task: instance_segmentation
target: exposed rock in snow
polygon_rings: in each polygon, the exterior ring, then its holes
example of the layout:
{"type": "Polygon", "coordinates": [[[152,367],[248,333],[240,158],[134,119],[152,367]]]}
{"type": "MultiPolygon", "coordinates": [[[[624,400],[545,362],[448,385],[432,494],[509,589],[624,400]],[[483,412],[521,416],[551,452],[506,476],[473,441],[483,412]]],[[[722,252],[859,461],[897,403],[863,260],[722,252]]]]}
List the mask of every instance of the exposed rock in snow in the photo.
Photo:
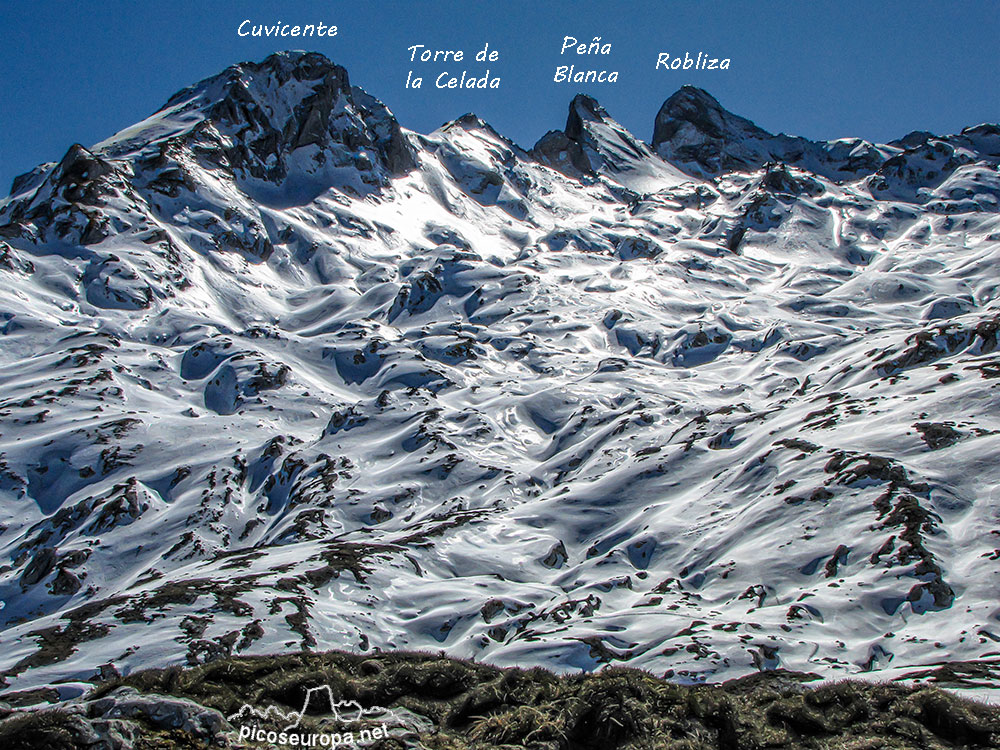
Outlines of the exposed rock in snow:
{"type": "Polygon", "coordinates": [[[320,54],[287,53],[230,68],[180,93],[145,121],[21,177],[0,205],[0,607],[0,671],[10,690],[170,663],[200,664],[231,655],[317,648],[427,648],[501,664],[538,664],[568,671],[621,662],[697,683],[783,667],[832,677],[993,657],[1000,634],[995,594],[1000,581],[998,391],[1000,129],[983,124],[946,137],[917,132],[887,145],[772,136],[696,89],[684,88],[663,104],[650,147],[631,135],[591,98],[574,99],[565,131],[549,134],[529,153],[471,114],[423,136],[401,128],[388,110],[320,54]]]}

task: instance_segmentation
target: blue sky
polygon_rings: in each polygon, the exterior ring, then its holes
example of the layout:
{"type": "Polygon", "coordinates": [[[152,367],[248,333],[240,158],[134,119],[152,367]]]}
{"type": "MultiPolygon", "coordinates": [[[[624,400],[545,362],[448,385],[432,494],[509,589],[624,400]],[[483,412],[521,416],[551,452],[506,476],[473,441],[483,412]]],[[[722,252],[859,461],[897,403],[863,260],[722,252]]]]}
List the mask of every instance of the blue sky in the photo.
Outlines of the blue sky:
{"type": "MultiPolygon", "coordinates": [[[[60,158],[73,141],[89,145],[155,111],[173,92],[240,60],[259,59],[278,49],[313,48],[348,68],[352,81],[385,101],[406,127],[424,132],[471,110],[526,147],[550,129],[563,127],[568,102],[578,90],[591,94],[636,135],[648,141],[659,104],[683,83],[705,87],[729,109],[767,128],[819,139],[855,135],[884,141],[918,128],[949,133],[971,124],[1000,120],[1000,4],[995,0],[854,2],[738,0],[507,0],[393,0],[339,1],[173,0],[156,4],[127,1],[5,0],[0,11],[3,53],[0,57],[0,193],[5,193],[13,177],[41,162],[60,158]],[[490,72],[502,78],[498,91],[438,91],[427,80],[420,91],[405,89],[410,44],[465,50],[469,59],[485,41],[502,54],[490,72]],[[336,38],[307,40],[239,39],[235,29],[244,18],[266,23],[335,23],[340,29],[336,38]],[[701,52],[733,59],[729,71],[653,71],[658,51],[701,52]],[[555,66],[568,63],[619,71],[619,83],[587,86],[552,83],[555,66]],[[587,41],[597,34],[612,45],[611,56],[570,58],[558,54],[565,34],[587,41]]],[[[470,60],[446,68],[479,70],[482,66],[470,60]]]]}

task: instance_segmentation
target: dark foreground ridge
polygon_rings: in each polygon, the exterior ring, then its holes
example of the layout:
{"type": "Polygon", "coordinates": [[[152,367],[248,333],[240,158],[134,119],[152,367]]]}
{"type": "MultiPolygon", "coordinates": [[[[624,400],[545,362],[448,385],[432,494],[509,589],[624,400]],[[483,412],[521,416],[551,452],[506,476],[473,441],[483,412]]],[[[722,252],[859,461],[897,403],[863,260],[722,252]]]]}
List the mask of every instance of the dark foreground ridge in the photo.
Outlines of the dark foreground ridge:
{"type": "Polygon", "coordinates": [[[32,711],[13,709],[0,723],[0,746],[6,750],[151,749],[226,747],[275,747],[239,739],[239,727],[248,722],[278,731],[293,722],[298,732],[341,732],[351,728],[343,708],[334,722],[329,700],[358,702],[365,722],[392,726],[388,738],[351,746],[381,750],[411,748],[458,750],[485,748],[591,749],[753,750],[757,748],[901,749],[992,748],[1000,746],[1000,708],[962,699],[935,687],[907,687],[899,684],[846,681],[810,687],[817,675],[776,670],[715,685],[687,686],[674,684],[638,670],[615,668],[580,676],[558,676],[543,669],[502,669],[434,655],[398,652],[369,655],[330,653],[231,658],[190,669],[172,668],[145,671],[104,683],[85,700],[32,711]],[[372,705],[388,709],[377,719],[363,713],[372,705]],[[329,697],[325,702],[306,698],[321,692],[329,697]],[[309,705],[301,720],[296,712],[309,705]]]}

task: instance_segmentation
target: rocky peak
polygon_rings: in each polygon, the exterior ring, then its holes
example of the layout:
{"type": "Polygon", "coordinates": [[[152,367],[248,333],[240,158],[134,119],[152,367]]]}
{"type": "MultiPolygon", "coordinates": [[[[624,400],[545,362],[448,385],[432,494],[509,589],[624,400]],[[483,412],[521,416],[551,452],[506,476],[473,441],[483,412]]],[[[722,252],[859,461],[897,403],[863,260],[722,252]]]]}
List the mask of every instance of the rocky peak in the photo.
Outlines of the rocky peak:
{"type": "Polygon", "coordinates": [[[917,148],[925,143],[929,140],[935,138],[935,134],[928,131],[922,131],[918,130],[909,133],[901,138],[891,141],[890,145],[896,146],[903,149],[917,148]]]}
{"type": "Polygon", "coordinates": [[[221,74],[224,94],[208,107],[208,115],[218,123],[242,128],[251,125],[269,125],[272,129],[282,132],[288,146],[293,149],[324,142],[325,125],[334,109],[344,100],[343,106],[351,106],[351,88],[347,71],[318,53],[277,53],[258,63],[245,63],[231,67],[221,74]]]}
{"type": "Polygon", "coordinates": [[[582,94],[577,94],[570,103],[565,132],[568,138],[577,141],[587,138],[588,133],[586,123],[594,122],[601,123],[612,121],[605,109],[592,97],[582,94]]]}
{"type": "Polygon", "coordinates": [[[728,111],[709,93],[697,87],[685,85],[665,101],[656,116],[652,144],[655,150],[662,144],[673,140],[679,135],[699,135],[704,138],[723,139],[737,134],[745,136],[750,135],[760,138],[768,138],[772,135],[751,122],[728,111]]]}
{"type": "Polygon", "coordinates": [[[213,154],[214,165],[229,168],[236,176],[278,183],[301,172],[318,179],[338,169],[354,167],[367,185],[383,185],[387,177],[403,174],[415,166],[416,158],[395,117],[384,104],[349,82],[348,71],[316,52],[279,52],[258,63],[240,63],[173,95],[163,108],[137,128],[130,129],[99,145],[108,153],[122,157],[143,146],[179,138],[203,154],[213,154]]]}
{"type": "Polygon", "coordinates": [[[729,112],[712,96],[703,90],[692,86],[684,86],[664,102],[655,119],[652,146],[657,154],[691,174],[702,177],[710,177],[724,172],[758,168],[768,161],[775,160],[777,156],[770,147],[776,138],[750,121],[729,112]]]}
{"type": "Polygon", "coordinates": [[[531,153],[539,161],[571,176],[590,175],[596,174],[594,167],[584,150],[583,141],[586,137],[584,125],[585,120],[600,120],[606,113],[594,98],[580,94],[573,99],[570,105],[565,129],[548,131],[534,146],[531,153]]]}
{"type": "Polygon", "coordinates": [[[572,176],[602,174],[633,190],[646,193],[653,185],[652,179],[667,179],[659,187],[678,181],[679,174],[655,155],[649,147],[611,117],[595,99],[580,93],[570,103],[565,130],[551,131],[538,141],[531,153],[539,161],[572,176]]]}
{"type": "Polygon", "coordinates": [[[879,146],[860,139],[844,139],[829,141],[813,141],[801,137],[770,133],[749,120],[726,110],[710,93],[692,86],[684,86],[664,102],[655,119],[652,143],[653,150],[665,160],[696,177],[713,177],[733,171],[755,171],[769,162],[779,162],[805,169],[838,181],[856,179],[874,173],[895,151],[894,147],[879,146]]]}
{"type": "MultiPolygon", "coordinates": [[[[272,55],[260,63],[234,66],[223,73],[223,95],[210,105],[207,112],[209,118],[235,137],[233,157],[255,177],[273,180],[282,178],[289,172],[288,156],[294,151],[312,146],[318,151],[312,158],[318,166],[354,167],[381,166],[390,175],[403,174],[415,165],[415,159],[394,116],[382,103],[351,84],[346,70],[318,53],[283,52],[272,55]]],[[[211,93],[215,86],[203,87],[211,93]]]]}
{"type": "Polygon", "coordinates": [[[351,85],[347,71],[321,54],[313,52],[278,52],[259,62],[245,62],[233,65],[216,75],[175,93],[159,111],[163,112],[178,108],[189,109],[193,101],[216,121],[235,124],[246,123],[243,119],[245,105],[251,101],[267,103],[270,116],[277,120],[287,119],[304,99],[315,97],[327,101],[334,100],[343,95],[351,97],[351,85]]]}
{"type": "Polygon", "coordinates": [[[177,93],[154,115],[89,149],[76,143],[58,163],[49,163],[15,180],[13,199],[0,207],[0,224],[6,225],[5,236],[55,236],[85,245],[100,242],[110,230],[111,219],[105,215],[105,204],[119,199],[130,219],[120,226],[146,226],[163,198],[174,199],[186,191],[189,206],[208,169],[217,176],[229,173],[240,189],[257,195],[263,182],[277,200],[305,202],[331,188],[362,195],[385,187],[391,178],[415,168],[416,155],[394,116],[382,103],[351,83],[347,71],[319,53],[281,52],[256,63],[240,63],[177,93]]]}
{"type": "Polygon", "coordinates": [[[30,190],[35,190],[35,198],[39,197],[38,190],[48,185],[48,192],[57,195],[69,203],[81,203],[89,205],[96,205],[100,197],[108,188],[108,184],[121,177],[120,172],[112,162],[105,160],[79,144],[72,144],[59,162],[44,165],[15,179],[12,194],[25,193],[30,190]]]}
{"type": "Polygon", "coordinates": [[[469,112],[443,125],[441,131],[447,132],[458,129],[468,132],[481,132],[491,139],[504,144],[514,152],[523,153],[523,150],[508,138],[500,133],[490,124],[474,113],[469,112]]]}
{"type": "Polygon", "coordinates": [[[77,184],[86,184],[114,171],[113,165],[95,156],[80,144],[73,144],[64,156],[57,168],[65,181],[77,184]]]}
{"type": "Polygon", "coordinates": [[[102,158],[79,144],[73,144],[58,163],[46,165],[14,180],[14,188],[21,198],[0,206],[0,223],[6,236],[48,236],[48,230],[54,229],[58,236],[68,236],[84,245],[96,242],[106,236],[107,224],[103,206],[120,198],[125,203],[135,202],[128,170],[119,164],[102,158]]]}

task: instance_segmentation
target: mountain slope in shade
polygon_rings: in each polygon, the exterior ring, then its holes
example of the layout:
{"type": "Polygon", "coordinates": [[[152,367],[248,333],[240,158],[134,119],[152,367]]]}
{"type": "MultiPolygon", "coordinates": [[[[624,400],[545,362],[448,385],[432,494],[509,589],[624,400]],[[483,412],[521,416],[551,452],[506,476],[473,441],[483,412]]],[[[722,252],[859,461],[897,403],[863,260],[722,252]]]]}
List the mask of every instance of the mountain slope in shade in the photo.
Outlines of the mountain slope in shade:
{"type": "Polygon", "coordinates": [[[995,660],[1000,642],[997,406],[1000,129],[982,124],[950,137],[915,134],[888,145],[813,142],[766,134],[696,90],[682,89],[663,105],[651,147],[629,134],[590,98],[574,99],[566,128],[525,151],[470,114],[424,136],[402,129],[385,106],[349,83],[346,72],[317,54],[286,53],[231,68],[174,96],[156,115],[89,149],[79,146],[18,180],[0,207],[0,580],[3,679],[11,689],[156,665],[304,648],[422,648],[502,664],[541,664],[568,671],[621,662],[696,683],[782,667],[834,677],[864,672],[887,676],[952,660],[995,660]]]}

